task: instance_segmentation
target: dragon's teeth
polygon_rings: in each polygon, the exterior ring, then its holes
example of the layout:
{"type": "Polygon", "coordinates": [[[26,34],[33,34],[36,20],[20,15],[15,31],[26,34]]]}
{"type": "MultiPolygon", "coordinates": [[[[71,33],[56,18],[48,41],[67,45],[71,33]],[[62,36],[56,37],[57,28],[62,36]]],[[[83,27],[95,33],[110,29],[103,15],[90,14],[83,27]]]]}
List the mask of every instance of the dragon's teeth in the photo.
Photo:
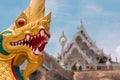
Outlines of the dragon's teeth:
{"type": "Polygon", "coordinates": [[[40,33],[41,36],[44,36],[44,30],[41,30],[40,33]]]}
{"type": "Polygon", "coordinates": [[[33,49],[33,53],[35,51],[34,47],[33,49]]]}
{"type": "Polygon", "coordinates": [[[23,44],[19,44],[22,46],[23,46],[23,44]]]}
{"type": "Polygon", "coordinates": [[[42,45],[40,44],[37,46],[40,47],[42,45]]]}
{"type": "Polygon", "coordinates": [[[34,37],[29,38],[32,40],[33,38],[34,37]]]}
{"type": "Polygon", "coordinates": [[[37,37],[39,38],[40,35],[38,33],[37,37]]]}
{"type": "Polygon", "coordinates": [[[17,42],[14,44],[17,45],[17,42]]]}
{"type": "Polygon", "coordinates": [[[23,40],[21,40],[21,43],[23,43],[23,40]]]}
{"type": "Polygon", "coordinates": [[[35,54],[40,54],[40,50],[39,52],[38,47],[35,51],[35,54]]]}
{"type": "Polygon", "coordinates": [[[26,44],[23,45],[26,46],[26,44]]]}
{"type": "Polygon", "coordinates": [[[27,35],[26,38],[27,41],[29,41],[30,37],[30,35],[27,35]]]}
{"type": "Polygon", "coordinates": [[[12,41],[12,46],[14,46],[14,43],[12,41]]]}
{"type": "Polygon", "coordinates": [[[44,40],[45,43],[48,41],[44,40]]]}
{"type": "Polygon", "coordinates": [[[26,46],[29,47],[29,44],[26,46]]]}
{"type": "Polygon", "coordinates": [[[20,41],[17,43],[20,44],[20,41]]]}
{"type": "Polygon", "coordinates": [[[36,39],[36,36],[33,37],[36,39]]]}
{"type": "Polygon", "coordinates": [[[24,41],[26,42],[28,40],[25,39],[24,41]]]}
{"type": "Polygon", "coordinates": [[[30,48],[32,51],[32,46],[30,48]]]}

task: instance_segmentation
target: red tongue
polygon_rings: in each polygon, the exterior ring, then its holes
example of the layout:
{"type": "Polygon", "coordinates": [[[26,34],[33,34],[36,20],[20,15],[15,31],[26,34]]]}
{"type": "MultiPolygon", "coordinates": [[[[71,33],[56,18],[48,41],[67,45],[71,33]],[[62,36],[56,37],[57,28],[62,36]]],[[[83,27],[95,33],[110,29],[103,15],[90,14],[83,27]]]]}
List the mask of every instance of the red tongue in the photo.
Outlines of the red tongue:
{"type": "Polygon", "coordinates": [[[40,50],[38,51],[43,51],[44,48],[47,43],[43,43],[38,49],[40,50]]]}

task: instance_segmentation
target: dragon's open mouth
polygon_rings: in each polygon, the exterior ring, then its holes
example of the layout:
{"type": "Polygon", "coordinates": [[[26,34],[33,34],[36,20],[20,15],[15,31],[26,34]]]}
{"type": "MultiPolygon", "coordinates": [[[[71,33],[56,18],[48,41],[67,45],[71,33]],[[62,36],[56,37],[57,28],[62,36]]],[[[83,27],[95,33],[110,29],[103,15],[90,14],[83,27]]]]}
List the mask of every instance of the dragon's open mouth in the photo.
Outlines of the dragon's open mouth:
{"type": "Polygon", "coordinates": [[[48,41],[50,37],[50,35],[46,33],[44,29],[40,29],[39,33],[37,35],[31,36],[30,34],[26,34],[25,38],[22,40],[20,40],[16,42],[12,42],[10,43],[12,47],[13,46],[24,46],[28,47],[32,50],[34,54],[41,54],[41,50],[42,52],[44,48],[48,41]]]}

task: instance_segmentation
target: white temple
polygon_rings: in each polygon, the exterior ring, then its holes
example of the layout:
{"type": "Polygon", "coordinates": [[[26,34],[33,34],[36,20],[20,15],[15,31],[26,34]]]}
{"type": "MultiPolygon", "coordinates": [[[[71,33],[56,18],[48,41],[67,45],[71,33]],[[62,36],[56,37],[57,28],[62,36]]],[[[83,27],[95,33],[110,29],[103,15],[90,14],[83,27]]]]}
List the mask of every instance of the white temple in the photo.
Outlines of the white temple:
{"type": "Polygon", "coordinates": [[[88,70],[98,70],[117,69],[119,68],[118,64],[114,62],[111,60],[111,56],[110,55],[106,55],[103,51],[103,50],[98,48],[95,43],[96,42],[93,42],[89,36],[84,28],[82,21],[81,20],[81,24],[80,27],[77,32],[76,34],[69,44],[68,43],[66,48],[64,48],[65,42],[66,44],[67,39],[64,33],[64,31],[62,34],[59,40],[60,40],[60,43],[62,47],[60,54],[58,54],[58,60],[57,60],[62,67],[68,70],[73,71],[88,70]]]}

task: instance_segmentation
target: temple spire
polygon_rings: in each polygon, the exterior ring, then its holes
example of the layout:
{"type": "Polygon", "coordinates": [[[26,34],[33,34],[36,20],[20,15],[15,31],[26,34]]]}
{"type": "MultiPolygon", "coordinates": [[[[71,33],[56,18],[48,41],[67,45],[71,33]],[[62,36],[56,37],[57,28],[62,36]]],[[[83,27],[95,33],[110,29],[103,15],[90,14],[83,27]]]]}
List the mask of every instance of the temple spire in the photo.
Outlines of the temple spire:
{"type": "Polygon", "coordinates": [[[78,32],[81,32],[79,31],[84,30],[83,26],[83,22],[81,18],[80,22],[80,26],[78,28],[78,32]]]}
{"type": "Polygon", "coordinates": [[[81,20],[80,22],[82,27],[83,23],[82,19],[81,18],[81,20]]]}
{"type": "Polygon", "coordinates": [[[83,23],[82,18],[80,22],[80,27],[83,27],[83,23]]]}

